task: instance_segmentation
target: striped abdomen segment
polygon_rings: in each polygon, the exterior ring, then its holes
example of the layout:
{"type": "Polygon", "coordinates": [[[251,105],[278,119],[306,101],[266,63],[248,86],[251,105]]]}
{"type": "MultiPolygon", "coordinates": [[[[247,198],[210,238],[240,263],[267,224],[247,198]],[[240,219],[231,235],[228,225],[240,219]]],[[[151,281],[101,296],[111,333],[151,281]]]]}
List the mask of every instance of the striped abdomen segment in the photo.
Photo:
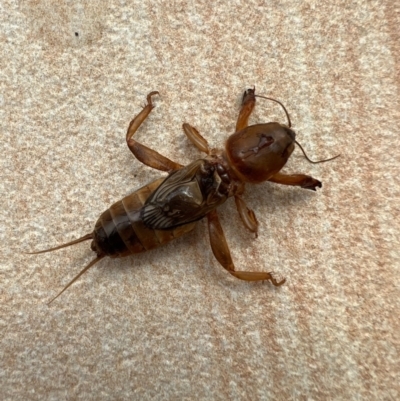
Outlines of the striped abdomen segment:
{"type": "Polygon", "coordinates": [[[154,230],[145,226],[140,216],[140,211],[150,194],[165,180],[161,178],[143,187],[114,204],[100,216],[95,226],[93,233],[93,241],[91,245],[92,250],[96,252],[98,256],[123,257],[131,254],[138,253],[155,248],[181,236],[194,228],[195,223],[184,225],[171,230],[154,230]]]}

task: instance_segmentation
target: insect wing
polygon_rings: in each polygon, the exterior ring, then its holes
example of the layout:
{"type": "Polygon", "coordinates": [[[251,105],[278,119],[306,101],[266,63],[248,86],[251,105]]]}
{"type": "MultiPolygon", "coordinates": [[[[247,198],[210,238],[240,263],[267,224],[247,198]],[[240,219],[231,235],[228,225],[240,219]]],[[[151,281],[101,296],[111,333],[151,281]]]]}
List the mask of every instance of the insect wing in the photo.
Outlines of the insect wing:
{"type": "Polygon", "coordinates": [[[208,212],[226,200],[226,196],[222,196],[218,194],[219,181],[216,177],[215,170],[206,160],[198,160],[185,167],[169,175],[165,180],[152,194],[146,202],[141,211],[141,217],[146,226],[150,228],[162,230],[169,229],[198,220],[205,216],[208,212]]]}

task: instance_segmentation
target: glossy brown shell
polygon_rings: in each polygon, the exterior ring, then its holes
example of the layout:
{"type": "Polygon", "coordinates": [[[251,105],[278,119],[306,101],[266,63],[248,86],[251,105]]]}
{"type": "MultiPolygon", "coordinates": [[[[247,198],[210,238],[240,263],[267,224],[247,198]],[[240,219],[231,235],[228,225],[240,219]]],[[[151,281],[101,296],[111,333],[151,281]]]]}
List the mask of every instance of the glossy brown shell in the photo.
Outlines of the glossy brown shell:
{"type": "Polygon", "coordinates": [[[231,167],[237,174],[242,179],[247,182],[256,183],[260,183],[268,180],[274,175],[280,171],[287,161],[294,149],[295,134],[293,130],[281,124],[274,122],[263,124],[258,124],[247,127],[231,135],[226,142],[226,153],[231,167]]]}

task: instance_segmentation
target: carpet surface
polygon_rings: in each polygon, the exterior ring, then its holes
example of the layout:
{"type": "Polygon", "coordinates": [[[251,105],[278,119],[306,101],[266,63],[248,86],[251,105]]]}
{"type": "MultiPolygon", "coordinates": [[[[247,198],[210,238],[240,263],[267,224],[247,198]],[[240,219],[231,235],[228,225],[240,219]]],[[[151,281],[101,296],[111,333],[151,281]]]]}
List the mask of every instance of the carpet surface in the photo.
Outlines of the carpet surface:
{"type": "MultiPolygon", "coordinates": [[[[0,6],[0,134],[1,138],[0,221],[0,400],[400,400],[399,251],[400,139],[400,11],[398,2],[388,1],[190,1],[91,1],[3,0],[0,6]],[[249,186],[243,198],[259,219],[258,239],[243,227],[232,199],[217,210],[237,269],[252,271],[273,271],[288,281],[281,287],[240,281],[229,275],[216,261],[210,248],[206,221],[200,221],[193,232],[160,249],[125,259],[104,259],[48,307],[46,303],[94,257],[88,242],[41,256],[21,253],[54,246],[91,232],[99,215],[116,201],[156,178],[166,175],[136,161],[125,144],[125,133],[131,119],[142,109],[148,91],[159,90],[155,108],[136,134],[136,140],[185,165],[203,155],[187,140],[181,128],[183,121],[194,125],[213,147],[220,147],[234,131],[243,90],[255,85],[257,93],[279,99],[288,108],[298,140],[313,160],[342,155],[332,162],[311,165],[297,148],[284,169],[288,173],[306,173],[322,181],[323,187],[315,192],[271,183],[249,186]]],[[[251,123],[287,120],[277,104],[259,98],[251,123]]]]}

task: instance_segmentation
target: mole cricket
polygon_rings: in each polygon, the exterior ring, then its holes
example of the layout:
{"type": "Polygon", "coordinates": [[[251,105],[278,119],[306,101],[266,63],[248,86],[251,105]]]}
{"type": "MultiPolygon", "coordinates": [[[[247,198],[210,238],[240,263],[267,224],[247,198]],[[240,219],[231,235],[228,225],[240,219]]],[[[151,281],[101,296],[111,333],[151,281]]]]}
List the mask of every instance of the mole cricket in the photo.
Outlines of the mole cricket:
{"type": "Polygon", "coordinates": [[[275,286],[281,286],[286,280],[277,281],[272,272],[260,272],[236,271],[225,236],[218,217],[217,207],[233,196],[239,216],[245,227],[257,236],[258,222],[254,212],[248,208],[242,197],[245,191],[245,184],[257,184],[267,181],[280,184],[295,186],[314,191],[322,185],[320,181],[308,175],[302,174],[284,174],[280,172],[293,152],[296,143],[310,163],[317,163],[332,160],[340,155],[315,162],[309,159],[301,146],[296,140],[296,135],[291,126],[290,116],[282,103],[272,98],[256,95],[254,87],[244,92],[235,131],[227,140],[224,149],[211,149],[206,140],[195,127],[184,122],[183,130],[189,140],[207,156],[184,166],[137,142],[134,138],[135,133],[154,107],[152,99],[159,92],[153,91],[147,95],[147,103],[129,125],[126,136],[126,141],[129,149],[138,160],[148,166],[168,173],[167,177],[153,181],[115,203],[100,216],[92,232],[65,244],[29,254],[38,254],[56,250],[92,239],[91,248],[97,256],[53,298],[48,303],[52,302],[58,297],[82,275],[94,265],[105,257],[117,258],[147,251],[169,242],[193,230],[197,221],[205,217],[207,218],[210,242],[213,253],[218,262],[232,275],[239,279],[247,281],[258,281],[269,280],[275,286]],[[287,118],[287,125],[276,122],[248,125],[248,120],[255,106],[257,96],[278,103],[283,109],[287,118]]]}

